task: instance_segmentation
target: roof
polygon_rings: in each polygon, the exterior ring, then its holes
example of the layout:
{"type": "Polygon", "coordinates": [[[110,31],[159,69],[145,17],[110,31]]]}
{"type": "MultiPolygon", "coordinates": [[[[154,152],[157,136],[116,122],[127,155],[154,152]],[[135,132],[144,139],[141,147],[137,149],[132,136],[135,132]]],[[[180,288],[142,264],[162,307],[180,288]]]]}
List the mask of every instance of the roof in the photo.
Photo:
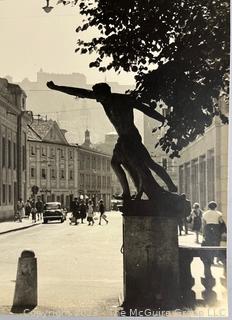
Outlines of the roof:
{"type": "Polygon", "coordinates": [[[103,151],[98,149],[94,147],[93,148],[87,147],[83,145],[76,145],[80,150],[87,151],[93,153],[99,154],[105,156],[110,157],[112,156],[108,153],[104,152],[103,151]]]}
{"type": "Polygon", "coordinates": [[[50,130],[54,123],[54,121],[50,119],[51,120],[45,121],[41,119],[38,120],[34,120],[32,124],[31,125],[32,129],[42,138],[40,139],[44,139],[50,130]]]}
{"type": "Polygon", "coordinates": [[[29,140],[38,141],[42,141],[41,137],[32,129],[30,125],[28,125],[27,128],[27,139],[29,140]]]}

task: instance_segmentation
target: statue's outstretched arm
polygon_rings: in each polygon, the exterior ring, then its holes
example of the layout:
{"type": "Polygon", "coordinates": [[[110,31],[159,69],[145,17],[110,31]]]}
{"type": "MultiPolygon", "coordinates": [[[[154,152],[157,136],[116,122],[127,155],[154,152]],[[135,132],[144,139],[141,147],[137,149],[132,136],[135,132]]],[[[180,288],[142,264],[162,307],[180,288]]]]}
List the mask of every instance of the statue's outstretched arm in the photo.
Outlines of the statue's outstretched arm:
{"type": "Polygon", "coordinates": [[[138,102],[133,106],[138,110],[139,110],[148,116],[154,119],[163,123],[165,122],[165,117],[163,116],[158,112],[152,108],[147,106],[147,105],[143,103],[138,103],[138,102]]]}
{"type": "Polygon", "coordinates": [[[94,95],[93,91],[85,89],[73,87],[63,86],[56,85],[53,81],[49,81],[48,83],[47,81],[47,87],[53,90],[59,91],[67,94],[75,96],[81,98],[96,99],[95,95],[94,95]]]}

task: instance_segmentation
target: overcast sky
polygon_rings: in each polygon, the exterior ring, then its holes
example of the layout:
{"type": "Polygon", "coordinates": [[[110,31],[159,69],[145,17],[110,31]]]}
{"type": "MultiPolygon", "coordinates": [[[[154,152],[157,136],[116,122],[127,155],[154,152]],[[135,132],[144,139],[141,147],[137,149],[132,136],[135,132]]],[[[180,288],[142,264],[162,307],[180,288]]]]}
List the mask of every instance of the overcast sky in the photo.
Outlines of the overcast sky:
{"type": "Polygon", "coordinates": [[[46,72],[65,73],[80,72],[87,76],[88,82],[92,83],[102,81],[117,81],[123,84],[133,84],[133,75],[128,76],[125,72],[119,76],[112,72],[100,73],[95,69],[89,69],[88,62],[91,61],[89,56],[85,56],[75,53],[77,35],[75,31],[76,27],[80,24],[81,18],[76,7],[66,6],[60,5],[56,6],[57,0],[50,0],[50,4],[55,8],[48,14],[43,11],[42,7],[46,4],[46,0],[0,0],[0,78],[8,75],[13,77],[13,81],[20,81],[25,78],[32,80],[36,80],[36,73],[41,68],[46,72]]]}

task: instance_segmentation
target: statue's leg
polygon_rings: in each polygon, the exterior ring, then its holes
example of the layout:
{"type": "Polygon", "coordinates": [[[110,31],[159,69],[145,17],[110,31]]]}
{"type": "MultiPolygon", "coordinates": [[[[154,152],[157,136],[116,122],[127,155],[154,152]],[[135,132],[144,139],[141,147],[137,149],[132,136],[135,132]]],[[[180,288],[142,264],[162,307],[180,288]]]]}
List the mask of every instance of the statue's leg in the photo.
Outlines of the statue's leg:
{"type": "Polygon", "coordinates": [[[138,190],[139,190],[138,194],[135,198],[141,198],[143,192],[147,195],[149,199],[155,199],[157,200],[159,195],[165,191],[157,182],[152,175],[150,170],[144,161],[143,162],[144,159],[139,156],[137,157],[134,152],[130,153],[129,147],[128,145],[127,152],[128,152],[127,157],[127,162],[128,166],[132,172],[136,172],[136,175],[132,173],[134,177],[137,177],[137,185],[139,184],[138,190]]]}
{"type": "Polygon", "coordinates": [[[148,158],[147,165],[165,182],[165,183],[167,186],[169,191],[172,192],[177,192],[177,188],[170,177],[167,173],[164,168],[155,162],[150,158],[149,160],[148,158]]]}
{"type": "Polygon", "coordinates": [[[114,154],[111,161],[111,165],[122,187],[123,193],[123,198],[130,199],[130,191],[129,186],[126,175],[122,167],[121,168],[121,164],[118,160],[117,156],[114,154]]]}
{"type": "Polygon", "coordinates": [[[152,175],[150,170],[144,165],[141,164],[140,168],[139,168],[141,175],[143,183],[143,188],[144,192],[148,197],[149,199],[153,199],[157,201],[159,199],[159,195],[164,192],[165,192],[163,188],[159,185],[152,175]]]}
{"type": "Polygon", "coordinates": [[[156,173],[164,182],[167,186],[169,191],[172,192],[177,192],[177,188],[168,174],[163,167],[156,163],[151,157],[149,153],[143,144],[141,142],[140,148],[139,148],[143,159],[146,165],[156,173]]]}
{"type": "Polygon", "coordinates": [[[141,199],[143,192],[143,186],[142,179],[141,175],[140,175],[138,170],[134,169],[134,167],[130,165],[131,164],[127,161],[123,162],[123,165],[128,172],[130,176],[132,179],[137,191],[136,197],[134,198],[139,199],[141,199]]]}

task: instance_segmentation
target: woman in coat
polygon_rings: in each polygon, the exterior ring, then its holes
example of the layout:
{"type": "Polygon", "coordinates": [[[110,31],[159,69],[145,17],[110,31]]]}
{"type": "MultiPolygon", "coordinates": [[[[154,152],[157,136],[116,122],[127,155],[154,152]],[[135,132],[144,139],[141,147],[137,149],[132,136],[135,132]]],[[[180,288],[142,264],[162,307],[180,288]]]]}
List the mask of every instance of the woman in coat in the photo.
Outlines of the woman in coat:
{"type": "Polygon", "coordinates": [[[195,231],[196,237],[195,243],[199,243],[199,234],[201,230],[202,224],[202,209],[201,211],[199,203],[194,203],[193,206],[193,208],[191,212],[191,219],[193,223],[193,225],[192,230],[195,231]]]}

